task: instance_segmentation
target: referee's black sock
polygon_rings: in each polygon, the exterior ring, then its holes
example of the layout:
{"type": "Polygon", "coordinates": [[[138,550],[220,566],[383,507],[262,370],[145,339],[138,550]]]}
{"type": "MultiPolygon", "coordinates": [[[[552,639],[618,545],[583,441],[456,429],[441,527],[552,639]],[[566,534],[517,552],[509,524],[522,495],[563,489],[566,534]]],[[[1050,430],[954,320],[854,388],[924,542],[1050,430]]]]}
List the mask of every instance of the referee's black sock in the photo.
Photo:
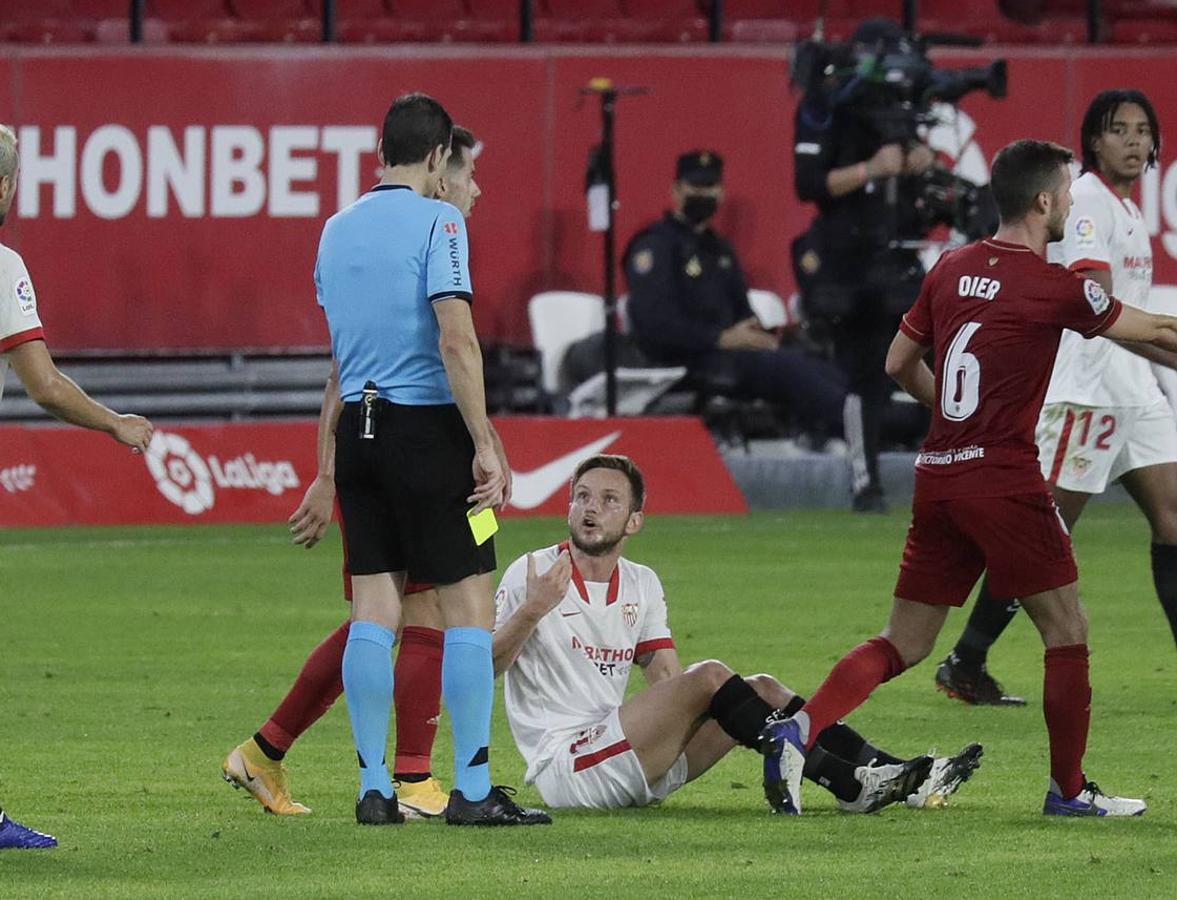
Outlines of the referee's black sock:
{"type": "Polygon", "coordinates": [[[759,749],[759,735],[773,709],[740,675],[733,675],[714,693],[710,701],[709,712],[721,728],[738,743],[750,749],[759,749]]]}
{"type": "Polygon", "coordinates": [[[1175,640],[1177,642],[1177,545],[1153,543],[1151,549],[1152,571],[1156,592],[1166,615],[1175,640]]]}
{"type": "Polygon", "coordinates": [[[987,578],[985,579],[964,630],[952,652],[953,661],[966,670],[978,672],[986,665],[988,651],[1001,635],[1021,607],[1016,599],[1008,601],[996,600],[990,595],[987,578]]]}

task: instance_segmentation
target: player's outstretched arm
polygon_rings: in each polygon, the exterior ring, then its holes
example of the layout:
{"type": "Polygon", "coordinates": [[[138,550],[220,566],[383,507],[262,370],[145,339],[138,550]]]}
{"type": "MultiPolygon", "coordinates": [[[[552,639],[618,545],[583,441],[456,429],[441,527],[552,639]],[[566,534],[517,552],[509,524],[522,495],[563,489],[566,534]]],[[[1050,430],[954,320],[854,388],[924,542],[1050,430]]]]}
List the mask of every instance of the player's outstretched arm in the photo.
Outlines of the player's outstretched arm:
{"type": "Polygon", "coordinates": [[[1149,345],[1171,353],[1177,353],[1177,318],[1169,316],[1149,313],[1124,304],[1121,314],[1112,325],[1103,332],[1103,336],[1120,341],[1136,342],[1149,345]]]}
{"type": "Polygon", "coordinates": [[[308,487],[299,505],[288,519],[293,543],[305,545],[307,549],[314,547],[323,537],[331,520],[334,506],[335,430],[343,405],[340,391],[338,365],[333,358],[331,372],[326,383],[318,422],[317,443],[317,475],[308,487]]]}
{"type": "Polygon", "coordinates": [[[492,653],[495,676],[499,676],[513,664],[527,640],[544,617],[559,605],[566,593],[570,582],[572,569],[569,551],[565,549],[561,552],[552,566],[541,575],[536,573],[536,566],[532,554],[527,555],[526,595],[523,601],[495,631],[493,636],[492,653]]]}
{"type": "Polygon", "coordinates": [[[902,332],[898,332],[893,340],[888,352],[885,363],[885,372],[908,393],[925,407],[932,408],[935,402],[935,390],[934,375],[923,360],[927,348],[913,340],[902,332]]]}
{"type": "Polygon", "coordinates": [[[1166,350],[1151,344],[1122,340],[1118,340],[1115,342],[1125,349],[1149,361],[1172,369],[1177,370],[1177,353],[1166,350]]]}
{"type": "Polygon", "coordinates": [[[76,383],[57,368],[44,341],[34,340],[21,344],[9,352],[9,360],[29,395],[38,405],[57,418],[68,423],[110,434],[116,440],[141,452],[145,451],[152,438],[153,426],[147,419],[139,416],[118,414],[89,397],[76,383]]]}
{"type": "MultiPolygon", "coordinates": [[[[1171,368],[1177,369],[1177,354],[1169,352],[1151,344],[1122,340],[1115,340],[1119,345],[1125,349],[1152,362],[1171,368]]],[[[1076,272],[1079,277],[1092,280],[1099,284],[1109,296],[1114,296],[1110,269],[1084,269],[1076,272]]]]}

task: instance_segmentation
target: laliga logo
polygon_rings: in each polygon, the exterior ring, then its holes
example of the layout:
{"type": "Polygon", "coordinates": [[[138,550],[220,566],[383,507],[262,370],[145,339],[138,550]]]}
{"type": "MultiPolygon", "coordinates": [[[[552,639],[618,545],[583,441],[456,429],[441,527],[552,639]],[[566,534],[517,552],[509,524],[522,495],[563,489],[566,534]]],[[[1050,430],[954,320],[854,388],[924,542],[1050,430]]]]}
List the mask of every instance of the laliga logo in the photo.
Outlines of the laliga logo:
{"type": "Polygon", "coordinates": [[[148,468],[156,482],[157,487],[164,497],[190,515],[198,515],[214,506],[214,491],[210,473],[204,461],[192,448],[186,439],[178,435],[156,431],[144,457],[148,468]]]}
{"type": "Polygon", "coordinates": [[[299,487],[300,481],[291,463],[285,460],[276,462],[259,461],[250,453],[222,462],[215,454],[205,458],[195,451],[187,439],[179,435],[157,431],[145,455],[145,460],[158,489],[164,497],[194,517],[212,508],[215,502],[215,488],[261,490],[275,496],[281,495],[285,490],[299,487]]]}
{"type": "Polygon", "coordinates": [[[22,464],[0,470],[0,485],[9,493],[14,493],[28,491],[34,486],[36,473],[36,466],[28,464],[22,464]]]}

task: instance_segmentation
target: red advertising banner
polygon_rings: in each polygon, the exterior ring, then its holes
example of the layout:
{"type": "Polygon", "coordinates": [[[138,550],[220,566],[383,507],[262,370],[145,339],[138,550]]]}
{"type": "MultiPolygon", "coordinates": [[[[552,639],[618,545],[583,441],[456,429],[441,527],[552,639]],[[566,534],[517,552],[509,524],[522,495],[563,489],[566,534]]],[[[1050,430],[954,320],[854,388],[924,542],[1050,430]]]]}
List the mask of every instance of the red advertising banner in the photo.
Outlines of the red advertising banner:
{"type": "MultiPolygon", "coordinates": [[[[148,452],[140,457],[99,433],[53,426],[0,426],[0,527],[80,525],[282,522],[291,514],[316,471],[314,422],[169,426],[159,428],[148,452]]],[[[505,418],[495,420],[512,462],[516,497],[508,515],[559,515],[567,509],[569,479],[580,460],[599,451],[631,455],[644,472],[650,497],[646,508],[655,513],[730,513],[746,511],[746,505],[702,424],[691,418],[564,420],[540,418],[505,418]]]]}
{"type": "MultiPolygon", "coordinates": [[[[17,127],[22,161],[16,202],[0,238],[23,254],[32,274],[51,346],[58,351],[145,351],[325,347],[327,332],[313,296],[311,275],[321,222],[375,181],[377,127],[392,96],[415,88],[436,94],[483,141],[476,177],[483,191],[470,223],[476,323],[486,340],[530,344],[525,303],[537,291],[556,288],[599,291],[601,236],[587,232],[583,191],[586,154],[599,137],[599,110],[579,89],[595,76],[652,90],[619,103],[617,124],[618,246],[667,207],[676,154],[702,146],[724,154],[727,194],[715,224],[733,240],[753,285],[790,293],[789,245],[814,213],[795,199],[792,184],[792,125],[797,96],[787,85],[787,49],[728,46],[713,48],[279,48],[88,50],[8,49],[0,86],[0,119],[17,127]],[[102,103],[77,87],[101,83],[102,103]]],[[[1161,111],[1177,105],[1177,56],[1166,51],[994,49],[1009,58],[1009,97],[999,101],[971,94],[930,135],[942,158],[970,178],[987,181],[989,160],[1004,143],[1027,135],[1075,145],[1082,112],[1093,91],[1115,84],[1143,86],[1161,111]]],[[[1154,237],[1155,281],[1177,284],[1177,165],[1166,160],[1143,180],[1141,204],[1154,237]]],[[[979,55],[944,51],[938,61],[949,65],[985,62],[979,55]]]]}

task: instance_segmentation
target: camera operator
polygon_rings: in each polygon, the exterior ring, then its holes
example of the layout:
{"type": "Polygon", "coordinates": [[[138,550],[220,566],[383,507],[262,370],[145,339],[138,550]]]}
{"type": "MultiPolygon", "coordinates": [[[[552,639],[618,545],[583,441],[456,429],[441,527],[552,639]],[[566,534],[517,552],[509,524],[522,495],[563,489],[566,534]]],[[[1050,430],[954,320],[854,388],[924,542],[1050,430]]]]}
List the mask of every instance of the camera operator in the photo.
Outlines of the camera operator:
{"type": "MultiPolygon", "coordinates": [[[[923,272],[915,251],[890,246],[906,232],[918,237],[919,225],[913,221],[917,188],[914,184],[936,161],[932,149],[912,136],[902,139],[861,112],[863,103],[840,103],[839,84],[827,78],[810,86],[797,109],[794,154],[796,190],[801,200],[817,204],[819,214],[808,231],[793,243],[794,266],[809,320],[824,327],[850,384],[844,408],[844,428],[853,466],[854,510],[882,511],[885,507],[878,471],[879,419],[892,391],[882,365],[898,318],[914,301],[923,272]]],[[[899,41],[903,34],[897,23],[879,17],[862,22],[852,38],[856,55],[871,53],[899,41]]]]}

